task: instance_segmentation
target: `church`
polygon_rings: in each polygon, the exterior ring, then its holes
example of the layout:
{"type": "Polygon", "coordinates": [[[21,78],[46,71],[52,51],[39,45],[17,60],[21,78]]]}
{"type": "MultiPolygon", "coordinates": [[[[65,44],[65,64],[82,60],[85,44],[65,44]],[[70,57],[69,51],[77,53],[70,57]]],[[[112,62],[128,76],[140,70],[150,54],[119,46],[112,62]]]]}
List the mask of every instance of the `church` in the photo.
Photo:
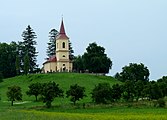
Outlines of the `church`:
{"type": "Polygon", "coordinates": [[[56,52],[55,52],[56,54],[51,57],[46,61],[43,64],[43,71],[44,73],[53,72],[71,72],[72,70],[73,65],[71,60],[69,58],[69,38],[66,34],[64,26],[63,19],[62,19],[60,28],[59,35],[55,38],[56,46],[56,52]]]}

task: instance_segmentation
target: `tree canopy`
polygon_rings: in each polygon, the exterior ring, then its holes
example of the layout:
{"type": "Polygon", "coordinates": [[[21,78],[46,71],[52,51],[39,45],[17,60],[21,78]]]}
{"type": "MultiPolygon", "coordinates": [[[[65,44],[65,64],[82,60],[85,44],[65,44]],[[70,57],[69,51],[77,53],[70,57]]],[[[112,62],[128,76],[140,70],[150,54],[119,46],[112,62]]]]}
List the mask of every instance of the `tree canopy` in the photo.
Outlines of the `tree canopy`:
{"type": "Polygon", "coordinates": [[[51,31],[49,33],[49,42],[47,43],[48,47],[47,45],[47,52],[46,50],[47,56],[49,58],[57,53],[55,53],[56,49],[56,38],[59,34],[59,32],[55,29],[51,29],[51,31]]]}
{"type": "Polygon", "coordinates": [[[76,101],[78,101],[84,97],[85,96],[86,96],[84,92],[85,92],[85,88],[80,86],[76,84],[75,85],[71,85],[69,90],[66,92],[67,96],[68,97],[72,97],[70,99],[74,104],[75,106],[76,101]]]}
{"type": "Polygon", "coordinates": [[[118,75],[117,73],[117,78],[122,81],[124,81],[131,80],[135,82],[139,80],[145,81],[149,81],[149,76],[150,74],[148,68],[146,66],[145,67],[143,63],[138,64],[136,63],[130,63],[129,66],[126,66],[122,68],[122,72],[118,75]]]}
{"type": "Polygon", "coordinates": [[[33,83],[28,86],[29,88],[29,90],[25,93],[30,96],[33,95],[35,96],[37,102],[38,98],[37,100],[38,95],[40,95],[42,90],[42,84],[37,82],[38,83],[33,83]]]}
{"type": "Polygon", "coordinates": [[[63,91],[59,86],[59,84],[57,84],[54,82],[47,82],[49,83],[45,83],[42,85],[42,89],[43,88],[41,93],[43,100],[44,103],[46,103],[46,105],[49,109],[51,106],[51,104],[54,99],[54,98],[63,96],[63,91]]]}
{"type": "Polygon", "coordinates": [[[20,46],[19,46],[21,51],[18,53],[22,54],[19,56],[21,56],[22,64],[23,67],[22,68],[24,71],[24,58],[26,55],[27,54],[28,54],[29,60],[29,72],[32,73],[35,71],[36,71],[36,70],[38,66],[36,62],[37,62],[37,53],[35,45],[37,45],[36,41],[34,40],[37,38],[35,33],[31,27],[30,26],[29,24],[27,28],[25,29],[27,30],[24,30],[22,34],[23,40],[23,42],[20,42],[20,46]]]}
{"type": "Polygon", "coordinates": [[[15,42],[11,42],[10,44],[4,43],[0,43],[0,70],[1,76],[5,78],[10,77],[12,77],[16,75],[16,69],[15,65],[16,57],[17,52],[16,54],[17,43],[15,42]]]}
{"type": "Polygon", "coordinates": [[[97,45],[96,43],[91,43],[86,49],[86,51],[83,56],[84,66],[86,70],[89,70],[89,72],[98,73],[108,73],[112,66],[112,61],[107,56],[105,53],[105,48],[97,45]]]}
{"type": "Polygon", "coordinates": [[[16,100],[22,100],[22,96],[21,89],[19,86],[13,85],[15,86],[8,87],[7,96],[10,101],[11,101],[11,105],[13,106],[13,102],[16,100]]]}

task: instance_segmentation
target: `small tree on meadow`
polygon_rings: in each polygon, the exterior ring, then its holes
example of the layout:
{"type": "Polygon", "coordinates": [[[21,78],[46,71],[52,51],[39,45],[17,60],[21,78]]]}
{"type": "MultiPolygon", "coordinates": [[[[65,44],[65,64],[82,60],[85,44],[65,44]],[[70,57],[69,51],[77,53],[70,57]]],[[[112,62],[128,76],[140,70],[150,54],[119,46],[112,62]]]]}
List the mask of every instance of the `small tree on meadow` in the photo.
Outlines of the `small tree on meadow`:
{"type": "Polygon", "coordinates": [[[37,98],[39,94],[40,96],[42,89],[42,84],[37,82],[38,83],[33,83],[28,86],[29,87],[29,91],[26,92],[26,94],[30,96],[33,95],[35,96],[37,102],[37,98]]]}
{"type": "Polygon", "coordinates": [[[22,96],[21,89],[19,86],[13,85],[15,86],[8,87],[7,96],[10,101],[11,101],[11,105],[13,106],[13,102],[16,100],[22,100],[22,96]]]}
{"type": "Polygon", "coordinates": [[[63,95],[63,90],[59,88],[59,84],[57,84],[54,82],[48,82],[50,83],[45,83],[42,85],[42,89],[43,88],[41,93],[43,100],[44,103],[46,103],[46,107],[49,108],[51,107],[51,103],[53,102],[54,98],[58,97],[62,97],[63,95]]]}
{"type": "Polygon", "coordinates": [[[87,96],[85,94],[85,87],[82,87],[76,84],[75,85],[71,85],[69,90],[66,92],[68,98],[69,96],[70,98],[70,99],[74,104],[75,106],[77,100],[78,102],[79,100],[84,98],[83,97],[87,96]]]}
{"type": "Polygon", "coordinates": [[[92,94],[92,98],[94,102],[98,104],[102,103],[105,104],[109,102],[113,101],[112,96],[112,88],[111,88],[109,83],[99,83],[93,90],[91,94],[92,94]]]}

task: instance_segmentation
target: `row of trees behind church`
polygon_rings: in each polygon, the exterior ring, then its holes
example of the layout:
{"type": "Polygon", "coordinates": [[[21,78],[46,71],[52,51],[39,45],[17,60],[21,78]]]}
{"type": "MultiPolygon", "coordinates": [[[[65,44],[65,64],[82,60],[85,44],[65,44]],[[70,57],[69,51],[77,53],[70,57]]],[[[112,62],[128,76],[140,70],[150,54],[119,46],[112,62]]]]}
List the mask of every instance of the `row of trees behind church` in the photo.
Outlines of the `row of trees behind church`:
{"type": "MultiPolygon", "coordinates": [[[[37,41],[36,43],[37,36],[33,29],[32,29],[30,25],[28,25],[28,27],[23,31],[22,36],[22,41],[14,42],[9,43],[11,44],[4,43],[0,43],[0,76],[4,78],[11,77],[22,74],[26,74],[40,72],[41,70],[42,69],[38,68],[37,59],[37,55],[38,53],[36,49],[37,41]]],[[[92,43],[85,49],[88,51],[83,54],[85,55],[74,57],[73,53],[74,53],[71,42],[69,40],[69,57],[73,62],[73,70],[76,72],[85,72],[87,71],[93,73],[108,73],[111,68],[112,64],[112,62],[107,56],[105,53],[105,48],[102,47],[97,45],[96,43],[92,43]]],[[[49,41],[47,44],[48,46],[46,52],[47,55],[46,60],[57,53],[55,53],[56,49],[55,38],[57,37],[59,33],[56,29],[52,29],[49,33],[49,41]]]]}

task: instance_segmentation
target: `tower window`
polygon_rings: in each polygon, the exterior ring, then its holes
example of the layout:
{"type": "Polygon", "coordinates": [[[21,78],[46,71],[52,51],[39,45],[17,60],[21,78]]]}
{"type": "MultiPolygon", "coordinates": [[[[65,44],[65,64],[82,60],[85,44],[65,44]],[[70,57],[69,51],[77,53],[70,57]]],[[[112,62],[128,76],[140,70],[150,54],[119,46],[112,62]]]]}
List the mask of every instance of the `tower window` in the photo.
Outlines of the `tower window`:
{"type": "Polygon", "coordinates": [[[62,65],[65,66],[65,64],[62,65]]]}
{"type": "Polygon", "coordinates": [[[65,42],[62,43],[62,48],[65,48],[65,42]]]}
{"type": "Polygon", "coordinates": [[[62,56],[65,57],[65,55],[62,56]]]}

